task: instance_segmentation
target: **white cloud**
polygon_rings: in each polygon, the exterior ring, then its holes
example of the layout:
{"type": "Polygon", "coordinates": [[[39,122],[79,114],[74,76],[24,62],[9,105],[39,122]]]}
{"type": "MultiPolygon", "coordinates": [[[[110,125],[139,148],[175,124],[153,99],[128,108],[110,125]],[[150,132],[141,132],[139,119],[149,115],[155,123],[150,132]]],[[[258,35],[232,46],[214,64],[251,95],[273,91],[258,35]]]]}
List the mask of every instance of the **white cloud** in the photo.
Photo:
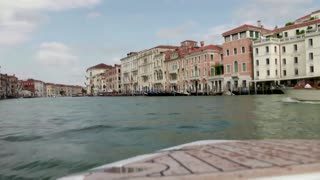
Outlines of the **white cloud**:
{"type": "Polygon", "coordinates": [[[254,0],[247,0],[242,3],[243,5],[236,10],[234,14],[234,18],[239,22],[247,21],[254,22],[261,19],[263,23],[269,25],[271,29],[276,25],[282,26],[285,22],[289,21],[293,21],[301,16],[305,15],[309,13],[314,9],[313,4],[316,0],[258,0],[260,1],[254,0]]]}
{"type": "Polygon", "coordinates": [[[72,54],[72,53],[71,49],[67,46],[61,43],[55,42],[50,42],[46,43],[42,43],[38,51],[35,56],[35,60],[42,65],[59,67],[63,67],[72,65],[74,66],[78,61],[78,57],[72,54]]]}
{"type": "Polygon", "coordinates": [[[86,17],[89,19],[94,19],[99,17],[103,15],[99,12],[91,12],[89,13],[88,13],[86,17]]]}
{"type": "Polygon", "coordinates": [[[281,27],[288,21],[292,21],[313,11],[313,4],[316,0],[244,0],[241,4],[235,11],[233,15],[233,20],[226,24],[218,25],[208,29],[208,31],[202,34],[198,34],[198,37],[204,40],[208,43],[221,44],[223,41],[222,34],[227,31],[239,26],[243,24],[250,24],[255,25],[257,24],[257,20],[261,20],[265,28],[273,29],[277,25],[281,27]]]}
{"type": "Polygon", "coordinates": [[[78,8],[89,8],[94,6],[101,2],[101,0],[0,0],[0,45],[13,45],[21,43],[29,39],[32,34],[37,27],[46,17],[45,12],[56,11],[78,8]]]}
{"type": "Polygon", "coordinates": [[[156,37],[163,39],[176,39],[185,37],[192,28],[195,27],[196,23],[194,21],[190,21],[183,24],[173,27],[169,28],[165,28],[161,29],[156,33],[156,37]]]}
{"type": "Polygon", "coordinates": [[[206,33],[202,34],[199,36],[202,41],[203,39],[206,43],[221,44],[223,41],[222,34],[227,31],[235,27],[235,25],[233,24],[221,24],[223,25],[218,25],[213,27],[209,29],[206,33]]]}

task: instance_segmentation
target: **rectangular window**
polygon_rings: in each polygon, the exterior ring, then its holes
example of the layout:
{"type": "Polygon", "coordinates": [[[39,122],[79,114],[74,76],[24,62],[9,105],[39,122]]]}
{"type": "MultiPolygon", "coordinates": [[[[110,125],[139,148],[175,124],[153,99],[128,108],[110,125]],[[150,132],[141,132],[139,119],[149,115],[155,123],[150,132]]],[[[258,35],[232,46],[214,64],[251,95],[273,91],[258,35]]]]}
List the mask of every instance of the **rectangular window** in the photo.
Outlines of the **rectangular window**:
{"type": "Polygon", "coordinates": [[[229,56],[229,49],[226,50],[226,55],[229,56]]]}
{"type": "Polygon", "coordinates": [[[314,66],[310,66],[310,73],[313,73],[314,71],[314,66]]]}
{"type": "Polygon", "coordinates": [[[245,53],[245,47],[242,47],[242,53],[245,53]]]}
{"type": "Polygon", "coordinates": [[[207,57],[208,56],[204,55],[204,61],[206,61],[207,57]]]}
{"type": "Polygon", "coordinates": [[[211,56],[211,61],[214,61],[214,55],[212,53],[211,55],[210,58],[211,56]]]}
{"type": "Polygon", "coordinates": [[[313,45],[313,39],[309,39],[308,42],[309,47],[312,47],[313,45]]]}
{"type": "Polygon", "coordinates": [[[253,38],[254,36],[254,32],[252,31],[250,31],[250,37],[253,38]]]}
{"type": "Polygon", "coordinates": [[[246,32],[241,32],[240,35],[241,40],[242,39],[246,38],[246,32]]]}
{"type": "Polygon", "coordinates": [[[277,63],[277,59],[275,59],[275,63],[277,66],[278,61],[277,63]]]}
{"type": "Polygon", "coordinates": [[[286,47],[284,45],[282,48],[282,52],[285,53],[286,53],[286,47]]]}
{"type": "Polygon", "coordinates": [[[286,37],[288,37],[288,32],[285,32],[284,35],[286,37]]]}
{"type": "Polygon", "coordinates": [[[211,69],[210,75],[213,76],[215,75],[215,68],[213,66],[211,69]]]}
{"type": "Polygon", "coordinates": [[[266,65],[269,65],[270,63],[270,61],[268,57],[266,60],[266,65]]]}
{"type": "Polygon", "coordinates": [[[278,75],[278,70],[275,70],[275,73],[277,77],[278,75]]]}
{"type": "Polygon", "coordinates": [[[256,66],[259,66],[259,60],[256,60],[256,66]]]}
{"type": "Polygon", "coordinates": [[[313,60],[314,58],[313,53],[309,53],[309,60],[313,60]]]}
{"type": "Polygon", "coordinates": [[[259,49],[257,48],[255,50],[257,55],[258,53],[259,55],[259,49]]]}
{"type": "Polygon", "coordinates": [[[246,80],[243,80],[242,83],[242,87],[245,88],[247,87],[247,83],[246,80]]]}
{"type": "Polygon", "coordinates": [[[274,46],[274,52],[277,53],[277,46],[274,46]]]}
{"type": "Polygon", "coordinates": [[[231,69],[229,64],[228,66],[227,64],[227,73],[230,73],[230,69],[231,69]]]}
{"type": "Polygon", "coordinates": [[[247,71],[247,68],[246,63],[243,63],[242,66],[242,71],[245,72],[247,71]]]}
{"type": "Polygon", "coordinates": [[[266,46],[266,53],[269,53],[269,46],[266,46]]]}
{"type": "Polygon", "coordinates": [[[294,63],[297,64],[298,64],[298,57],[294,57],[294,63]]]}
{"type": "Polygon", "coordinates": [[[283,64],[286,65],[286,59],[283,59],[283,64]]]}
{"type": "Polygon", "coordinates": [[[237,55],[237,48],[234,48],[234,55],[237,55]]]}
{"type": "Polygon", "coordinates": [[[283,76],[286,76],[287,75],[286,70],[283,70],[283,76]]]}
{"type": "Polygon", "coordinates": [[[234,34],[233,36],[232,34],[232,40],[238,40],[238,34],[234,34]]]}
{"type": "Polygon", "coordinates": [[[259,32],[255,32],[256,38],[259,38],[259,34],[260,36],[259,32]]]}
{"type": "Polygon", "coordinates": [[[267,76],[270,76],[270,70],[267,70],[267,76]]]}
{"type": "Polygon", "coordinates": [[[299,73],[298,69],[295,69],[295,75],[298,76],[299,74],[299,73]]]}
{"type": "Polygon", "coordinates": [[[294,51],[297,52],[298,51],[298,47],[296,43],[294,46],[294,51]]]}
{"type": "Polygon", "coordinates": [[[259,76],[259,71],[256,71],[256,74],[258,78],[259,76]]]}

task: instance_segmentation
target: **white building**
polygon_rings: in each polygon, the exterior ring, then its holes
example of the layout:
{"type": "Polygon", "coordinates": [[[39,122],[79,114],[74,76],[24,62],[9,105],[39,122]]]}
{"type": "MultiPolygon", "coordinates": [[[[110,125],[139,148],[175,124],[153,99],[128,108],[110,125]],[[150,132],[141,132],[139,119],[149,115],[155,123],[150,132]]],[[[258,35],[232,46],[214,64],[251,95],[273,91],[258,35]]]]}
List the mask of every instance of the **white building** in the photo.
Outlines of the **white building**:
{"type": "Polygon", "coordinates": [[[320,20],[318,19],[320,15],[320,10],[295,21],[294,24],[284,27],[275,29],[270,33],[264,35],[264,37],[253,42],[254,72],[254,80],[257,82],[269,82],[272,84],[276,84],[282,81],[301,79],[306,79],[316,77],[320,77],[320,20]]]}
{"type": "MultiPolygon", "coordinates": [[[[122,77],[122,92],[127,93],[147,91],[154,91],[158,85],[155,85],[155,78],[156,72],[154,67],[156,59],[160,57],[158,56],[168,50],[178,48],[175,46],[158,46],[156,47],[138,52],[132,52],[127,54],[127,57],[121,59],[122,77]]],[[[158,72],[158,76],[160,76],[158,72]]]]}
{"type": "Polygon", "coordinates": [[[103,80],[101,74],[106,72],[113,67],[102,63],[95,66],[91,67],[86,70],[86,83],[87,94],[98,94],[103,88],[103,84],[105,84],[105,82],[100,82],[103,80]]]}

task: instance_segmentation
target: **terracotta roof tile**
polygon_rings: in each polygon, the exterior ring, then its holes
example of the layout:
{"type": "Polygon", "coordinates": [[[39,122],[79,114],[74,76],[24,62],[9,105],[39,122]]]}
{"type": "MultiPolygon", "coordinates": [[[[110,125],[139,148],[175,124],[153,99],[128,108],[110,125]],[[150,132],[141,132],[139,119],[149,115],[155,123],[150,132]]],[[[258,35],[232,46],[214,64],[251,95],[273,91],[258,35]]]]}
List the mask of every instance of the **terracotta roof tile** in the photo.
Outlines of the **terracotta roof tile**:
{"type": "Polygon", "coordinates": [[[93,66],[87,69],[87,71],[91,69],[107,69],[112,68],[112,66],[104,64],[105,63],[100,63],[100,64],[93,66]]]}
{"type": "Polygon", "coordinates": [[[230,35],[244,31],[251,30],[256,30],[260,31],[260,30],[264,32],[262,33],[267,33],[271,31],[272,30],[264,29],[266,28],[261,28],[256,26],[245,24],[243,25],[242,25],[233,29],[223,33],[223,36],[227,36],[230,35]]]}
{"type": "Polygon", "coordinates": [[[288,26],[283,27],[281,28],[275,29],[269,33],[266,34],[268,34],[272,33],[273,34],[278,33],[280,32],[289,30],[298,28],[311,25],[320,23],[320,19],[316,19],[318,20],[309,21],[301,23],[288,26]]]}

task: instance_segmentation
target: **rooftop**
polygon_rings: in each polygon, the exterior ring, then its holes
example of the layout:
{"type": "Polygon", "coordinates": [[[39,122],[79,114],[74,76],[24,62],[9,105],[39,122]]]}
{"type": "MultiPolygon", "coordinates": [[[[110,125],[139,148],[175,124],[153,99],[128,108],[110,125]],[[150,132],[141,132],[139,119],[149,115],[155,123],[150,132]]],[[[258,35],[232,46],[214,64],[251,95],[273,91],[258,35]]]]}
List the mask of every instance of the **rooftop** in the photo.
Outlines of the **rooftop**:
{"type": "Polygon", "coordinates": [[[104,64],[105,63],[100,63],[100,64],[93,66],[87,69],[87,71],[93,69],[108,69],[112,68],[112,66],[104,64]]]}
{"type": "Polygon", "coordinates": [[[245,24],[243,25],[242,25],[233,29],[223,33],[224,38],[226,36],[227,36],[237,33],[250,30],[259,31],[261,31],[263,33],[267,33],[271,31],[271,30],[266,29],[262,27],[255,26],[246,24],[245,24]]]}

